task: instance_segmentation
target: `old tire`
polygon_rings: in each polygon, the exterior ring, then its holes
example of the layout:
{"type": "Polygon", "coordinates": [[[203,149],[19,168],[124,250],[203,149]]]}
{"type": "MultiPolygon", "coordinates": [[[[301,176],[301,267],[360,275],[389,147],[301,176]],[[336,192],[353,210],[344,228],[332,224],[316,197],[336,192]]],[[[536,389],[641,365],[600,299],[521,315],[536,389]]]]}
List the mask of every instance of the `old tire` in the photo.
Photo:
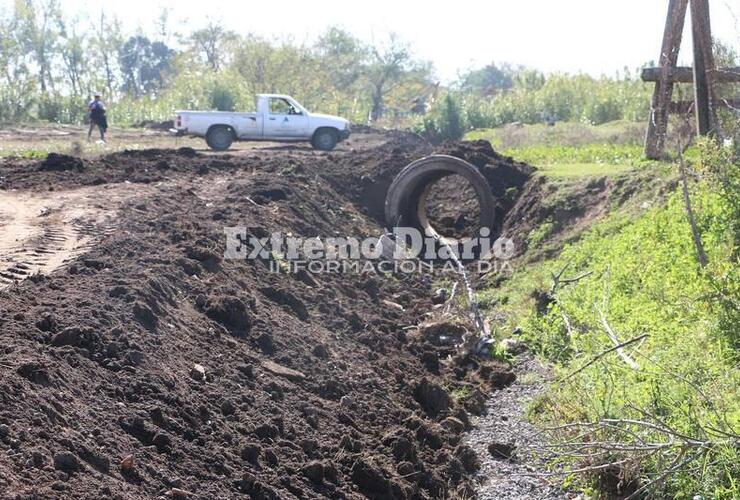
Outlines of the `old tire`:
{"type": "Polygon", "coordinates": [[[218,151],[228,150],[233,142],[234,138],[232,130],[228,126],[219,125],[210,128],[206,136],[206,142],[211,149],[218,151]]]}
{"type": "Polygon", "coordinates": [[[408,165],[395,177],[388,190],[385,202],[385,217],[387,226],[391,230],[396,227],[413,227],[448,244],[457,244],[458,240],[440,235],[430,223],[426,214],[426,198],[432,185],[441,178],[455,174],[459,175],[466,179],[474,189],[480,208],[480,216],[477,230],[470,237],[475,237],[492,235],[495,221],[495,200],[486,179],[476,167],[461,159],[446,155],[431,155],[415,161],[408,165]],[[480,233],[485,227],[486,231],[480,233]]]}
{"type": "Polygon", "coordinates": [[[321,128],[315,132],[311,142],[313,147],[316,149],[324,151],[331,151],[336,145],[338,141],[338,135],[335,129],[327,128],[321,128]]]}

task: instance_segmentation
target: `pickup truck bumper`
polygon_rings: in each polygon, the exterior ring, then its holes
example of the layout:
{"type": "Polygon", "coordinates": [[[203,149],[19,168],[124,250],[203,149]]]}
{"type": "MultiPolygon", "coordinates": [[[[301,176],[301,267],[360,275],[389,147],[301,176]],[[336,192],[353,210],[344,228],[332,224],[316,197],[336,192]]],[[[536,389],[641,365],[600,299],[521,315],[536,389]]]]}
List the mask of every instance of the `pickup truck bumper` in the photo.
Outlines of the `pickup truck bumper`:
{"type": "Polygon", "coordinates": [[[187,129],[182,129],[170,128],[168,131],[170,135],[178,137],[186,135],[187,131],[187,129]]]}
{"type": "Polygon", "coordinates": [[[350,130],[346,130],[346,129],[339,132],[339,141],[342,141],[347,139],[350,135],[350,130]]]}

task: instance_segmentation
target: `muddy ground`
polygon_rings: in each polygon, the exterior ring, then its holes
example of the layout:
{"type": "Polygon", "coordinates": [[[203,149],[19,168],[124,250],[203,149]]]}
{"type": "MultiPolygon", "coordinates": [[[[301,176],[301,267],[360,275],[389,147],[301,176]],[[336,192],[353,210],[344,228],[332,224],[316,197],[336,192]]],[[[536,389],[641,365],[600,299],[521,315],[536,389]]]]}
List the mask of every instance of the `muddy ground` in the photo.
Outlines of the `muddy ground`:
{"type": "MultiPolygon", "coordinates": [[[[515,380],[510,367],[495,362],[454,359],[455,350],[428,333],[435,319],[434,277],[383,273],[269,273],[268,261],[224,259],[224,226],[247,226],[249,234],[260,238],[277,231],[303,236],[354,235],[359,237],[383,234],[383,196],[394,175],[409,162],[434,151],[425,141],[405,132],[369,132],[357,134],[335,152],[321,153],[302,146],[268,145],[231,154],[205,154],[189,148],[127,151],[87,159],[54,154],[45,160],[0,159],[0,498],[143,498],[160,496],[198,498],[431,498],[476,496],[473,481],[481,459],[462,439],[473,415],[485,412],[488,395],[515,380]]],[[[444,145],[437,150],[466,158],[482,170],[497,197],[500,227],[514,228],[527,218],[521,197],[533,169],[497,155],[486,142],[444,145]]]]}

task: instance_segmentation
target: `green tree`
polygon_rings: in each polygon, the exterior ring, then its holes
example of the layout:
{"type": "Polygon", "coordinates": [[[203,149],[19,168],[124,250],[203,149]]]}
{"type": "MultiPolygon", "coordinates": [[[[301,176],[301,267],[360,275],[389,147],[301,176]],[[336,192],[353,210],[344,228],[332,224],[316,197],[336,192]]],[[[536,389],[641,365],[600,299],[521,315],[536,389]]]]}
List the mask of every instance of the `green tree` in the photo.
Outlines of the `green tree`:
{"type": "Polygon", "coordinates": [[[158,90],[163,86],[165,75],[170,69],[174,51],[161,42],[152,42],[146,37],[142,35],[136,35],[131,37],[120,47],[118,59],[123,76],[123,90],[137,97],[158,90]]]}
{"type": "Polygon", "coordinates": [[[85,35],[78,32],[75,27],[80,21],[71,23],[71,27],[67,27],[66,23],[60,21],[60,36],[58,48],[67,76],[72,95],[76,97],[83,93],[83,79],[86,68],[85,53],[86,55],[86,39],[85,35]]]}
{"type": "Polygon", "coordinates": [[[371,95],[371,104],[370,120],[374,121],[380,118],[384,112],[384,102],[387,95],[398,85],[405,73],[413,66],[413,61],[408,44],[402,42],[396,34],[391,33],[386,44],[379,46],[372,46],[371,51],[371,59],[366,70],[366,77],[369,83],[371,95]]]}
{"type": "Polygon", "coordinates": [[[102,9],[99,20],[94,31],[91,35],[90,46],[94,59],[102,63],[99,65],[94,65],[92,69],[102,73],[95,75],[96,79],[103,80],[108,96],[113,96],[114,91],[118,86],[118,60],[116,56],[120,51],[123,43],[123,39],[120,21],[115,18],[108,20],[102,9]]]}
{"type": "Polygon", "coordinates": [[[480,69],[468,71],[462,78],[460,84],[461,89],[466,92],[473,92],[482,95],[492,95],[504,90],[512,88],[514,71],[510,66],[506,64],[498,67],[494,62],[480,69]]]}
{"type": "Polygon", "coordinates": [[[317,40],[314,49],[315,56],[326,63],[325,69],[330,75],[332,86],[338,89],[347,89],[357,82],[363,74],[363,67],[367,62],[369,50],[360,40],[348,32],[338,27],[331,27],[317,40]]]}

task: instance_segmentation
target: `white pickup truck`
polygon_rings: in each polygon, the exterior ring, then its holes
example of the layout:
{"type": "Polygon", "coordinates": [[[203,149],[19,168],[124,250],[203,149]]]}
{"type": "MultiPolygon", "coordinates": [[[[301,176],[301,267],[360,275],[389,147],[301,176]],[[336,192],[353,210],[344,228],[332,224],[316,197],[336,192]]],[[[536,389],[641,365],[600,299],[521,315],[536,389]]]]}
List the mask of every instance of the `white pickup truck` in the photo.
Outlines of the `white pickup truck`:
{"type": "Polygon", "coordinates": [[[205,137],[206,142],[211,149],[220,151],[227,150],[235,140],[260,140],[286,142],[310,141],[314,148],[327,151],[333,149],[337,143],[348,138],[350,133],[349,121],[339,117],[309,112],[293,98],[287,95],[269,94],[258,94],[256,98],[256,112],[249,113],[206,111],[176,111],[172,134],[205,137]]]}

